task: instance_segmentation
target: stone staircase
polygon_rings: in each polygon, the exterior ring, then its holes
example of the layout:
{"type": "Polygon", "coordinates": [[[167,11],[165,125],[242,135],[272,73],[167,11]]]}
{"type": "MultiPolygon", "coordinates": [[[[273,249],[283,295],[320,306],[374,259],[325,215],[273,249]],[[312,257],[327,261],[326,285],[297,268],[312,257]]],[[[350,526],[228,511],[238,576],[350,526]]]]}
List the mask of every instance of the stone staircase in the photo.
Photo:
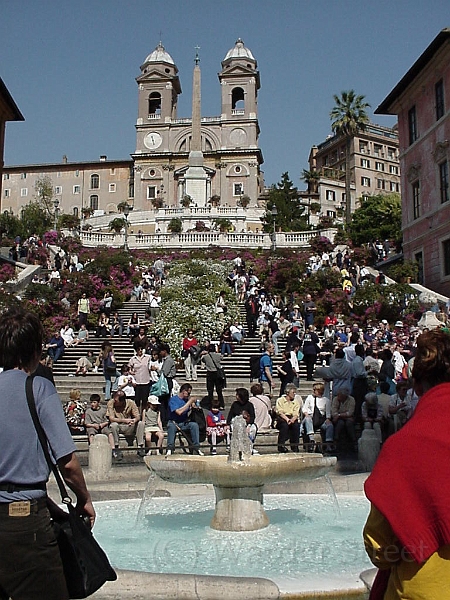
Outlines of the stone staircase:
{"type": "MultiPolygon", "coordinates": [[[[97,373],[89,372],[86,377],[72,377],[76,369],[75,363],[77,359],[86,354],[87,350],[92,350],[96,357],[105,338],[95,337],[95,332],[90,332],[90,337],[88,341],[75,347],[66,348],[64,355],[53,367],[54,376],[57,389],[63,401],[67,401],[70,390],[75,387],[81,390],[83,401],[88,401],[90,394],[98,392],[103,399],[104,378],[102,372],[97,373]]],[[[235,350],[232,356],[225,357],[221,360],[227,376],[227,387],[224,391],[225,405],[228,408],[235,399],[235,389],[240,386],[249,389],[251,385],[250,374],[250,357],[259,354],[260,338],[247,338],[242,345],[235,345],[235,350]]],[[[116,336],[111,339],[118,367],[129,361],[134,352],[128,338],[124,334],[123,338],[116,336]]],[[[148,303],[140,301],[129,301],[118,311],[126,323],[133,312],[137,312],[142,319],[148,303]]],[[[198,381],[190,382],[193,388],[193,395],[201,398],[206,395],[206,370],[199,365],[198,372],[198,381]]],[[[306,370],[302,362],[300,368],[301,375],[299,388],[300,394],[304,397],[311,392],[311,382],[306,381],[306,370]]],[[[276,372],[276,366],[281,364],[281,356],[274,357],[275,399],[279,390],[279,382],[276,372]]],[[[181,361],[177,369],[177,381],[181,384],[185,382],[185,375],[184,366],[181,361]]],[[[279,340],[280,352],[284,345],[284,340],[279,340]]],[[[241,310],[243,323],[245,320],[242,305],[241,310]]]]}

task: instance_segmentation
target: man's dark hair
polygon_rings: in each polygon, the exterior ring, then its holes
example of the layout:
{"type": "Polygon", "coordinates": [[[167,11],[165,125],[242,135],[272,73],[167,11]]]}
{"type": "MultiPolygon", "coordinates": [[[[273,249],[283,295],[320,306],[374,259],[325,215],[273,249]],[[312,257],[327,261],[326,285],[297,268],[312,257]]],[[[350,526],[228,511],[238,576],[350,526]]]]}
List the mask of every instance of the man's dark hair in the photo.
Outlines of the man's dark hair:
{"type": "Polygon", "coordinates": [[[345,357],[345,353],[343,349],[341,348],[337,348],[335,352],[335,358],[340,359],[344,358],[345,357]]]}
{"type": "Polygon", "coordinates": [[[386,381],[381,381],[379,385],[381,393],[387,394],[388,393],[390,388],[390,384],[386,381]]]}
{"type": "Polygon", "coordinates": [[[235,391],[236,395],[238,396],[240,400],[243,404],[248,402],[249,400],[249,393],[247,389],[245,388],[237,388],[235,391]]]}
{"type": "Polygon", "coordinates": [[[170,346],[166,343],[162,343],[160,346],[160,351],[166,351],[169,355],[170,353],[170,346]]]}
{"type": "Polygon", "coordinates": [[[90,402],[95,402],[93,401],[100,402],[101,400],[100,395],[96,393],[92,393],[90,397],[90,402]]]}
{"type": "Polygon", "coordinates": [[[190,391],[192,390],[192,386],[188,383],[183,383],[185,384],[182,384],[179,391],[180,393],[184,391],[190,391]]]}
{"type": "Polygon", "coordinates": [[[0,320],[0,365],[6,371],[17,367],[28,369],[37,367],[35,363],[38,359],[41,353],[44,334],[41,322],[35,314],[18,309],[10,309],[1,315],[0,320]]]}
{"type": "Polygon", "coordinates": [[[141,340],[138,340],[133,343],[133,347],[136,352],[140,349],[144,350],[146,347],[146,346],[145,342],[141,340]]]}

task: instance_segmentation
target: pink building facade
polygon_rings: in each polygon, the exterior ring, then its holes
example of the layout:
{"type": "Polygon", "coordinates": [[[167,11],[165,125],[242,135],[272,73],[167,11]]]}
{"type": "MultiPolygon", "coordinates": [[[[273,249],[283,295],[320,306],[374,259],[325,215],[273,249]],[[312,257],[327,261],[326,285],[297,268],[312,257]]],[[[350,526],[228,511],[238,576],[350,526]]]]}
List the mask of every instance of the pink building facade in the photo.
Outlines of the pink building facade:
{"type": "Polygon", "coordinates": [[[450,296],[450,192],[449,188],[450,138],[450,29],[443,29],[376,110],[376,114],[398,115],[398,124],[401,173],[403,248],[405,259],[416,260],[420,266],[420,283],[446,296],[450,296]]]}

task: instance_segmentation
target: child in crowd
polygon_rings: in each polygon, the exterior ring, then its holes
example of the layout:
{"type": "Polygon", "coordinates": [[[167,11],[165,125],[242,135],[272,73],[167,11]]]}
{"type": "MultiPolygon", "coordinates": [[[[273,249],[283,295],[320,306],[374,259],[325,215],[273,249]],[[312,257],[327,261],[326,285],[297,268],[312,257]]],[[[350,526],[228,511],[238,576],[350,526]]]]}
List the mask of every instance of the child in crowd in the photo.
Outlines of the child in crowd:
{"type": "Polygon", "coordinates": [[[124,391],[126,398],[134,400],[135,395],[135,391],[136,381],[133,375],[130,374],[129,364],[123,364],[121,368],[121,374],[118,380],[118,389],[124,391]]]}
{"type": "Polygon", "coordinates": [[[102,434],[107,435],[111,448],[114,449],[114,440],[109,425],[109,421],[106,415],[106,405],[101,405],[100,400],[100,395],[96,393],[90,395],[90,407],[86,409],[85,418],[85,424],[88,437],[88,441],[89,445],[97,434],[102,434]]]}
{"type": "Polygon", "coordinates": [[[206,418],[207,426],[207,435],[211,445],[210,451],[211,455],[216,455],[217,451],[216,446],[218,441],[225,439],[228,448],[230,444],[230,429],[226,422],[223,414],[219,408],[219,400],[213,400],[211,409],[208,413],[206,418]]]}
{"type": "Polygon", "coordinates": [[[81,391],[78,389],[72,389],[69,394],[69,400],[64,407],[64,412],[67,424],[72,435],[79,435],[85,433],[84,419],[85,417],[85,405],[81,401],[81,391]]]}
{"type": "MultiPolygon", "coordinates": [[[[146,447],[150,448],[153,439],[156,443],[158,455],[163,453],[162,449],[164,438],[164,434],[159,410],[160,402],[157,396],[153,395],[150,395],[142,414],[142,422],[144,423],[145,441],[146,447]]],[[[149,449],[146,455],[151,455],[151,449],[149,449]]]]}

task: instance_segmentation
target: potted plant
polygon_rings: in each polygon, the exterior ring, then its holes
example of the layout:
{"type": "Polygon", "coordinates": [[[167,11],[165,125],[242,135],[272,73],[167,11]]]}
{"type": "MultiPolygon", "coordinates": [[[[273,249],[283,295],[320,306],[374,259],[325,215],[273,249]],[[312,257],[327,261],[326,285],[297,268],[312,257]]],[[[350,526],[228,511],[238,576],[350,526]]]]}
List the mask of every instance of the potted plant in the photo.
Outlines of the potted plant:
{"type": "Polygon", "coordinates": [[[234,228],[230,219],[224,218],[217,218],[213,220],[214,228],[219,230],[222,233],[228,232],[234,228]]]}
{"type": "Polygon", "coordinates": [[[387,273],[389,277],[393,279],[398,282],[407,283],[411,283],[411,281],[416,281],[418,276],[419,270],[419,264],[415,261],[409,260],[405,260],[402,262],[400,262],[390,267],[387,273]]]}
{"type": "Polygon", "coordinates": [[[191,196],[186,194],[183,197],[181,200],[181,205],[185,208],[187,208],[192,204],[193,200],[191,196]]]}
{"type": "Polygon", "coordinates": [[[172,233],[172,234],[176,234],[181,233],[183,228],[182,225],[182,219],[180,218],[172,218],[168,224],[168,231],[172,233]]]}
{"type": "Polygon", "coordinates": [[[215,194],[207,201],[212,205],[210,206],[216,207],[220,205],[220,201],[221,199],[219,195],[215,194]]]}
{"type": "Polygon", "coordinates": [[[251,201],[250,197],[247,195],[242,195],[239,200],[239,204],[242,208],[246,209],[250,203],[251,201]]]}
{"type": "Polygon", "coordinates": [[[151,200],[151,203],[154,209],[158,209],[162,208],[163,204],[163,199],[160,197],[156,197],[151,200]]]}
{"type": "Polygon", "coordinates": [[[321,206],[320,204],[316,202],[312,202],[310,205],[310,211],[312,214],[316,214],[320,212],[321,208],[321,206]]]}

